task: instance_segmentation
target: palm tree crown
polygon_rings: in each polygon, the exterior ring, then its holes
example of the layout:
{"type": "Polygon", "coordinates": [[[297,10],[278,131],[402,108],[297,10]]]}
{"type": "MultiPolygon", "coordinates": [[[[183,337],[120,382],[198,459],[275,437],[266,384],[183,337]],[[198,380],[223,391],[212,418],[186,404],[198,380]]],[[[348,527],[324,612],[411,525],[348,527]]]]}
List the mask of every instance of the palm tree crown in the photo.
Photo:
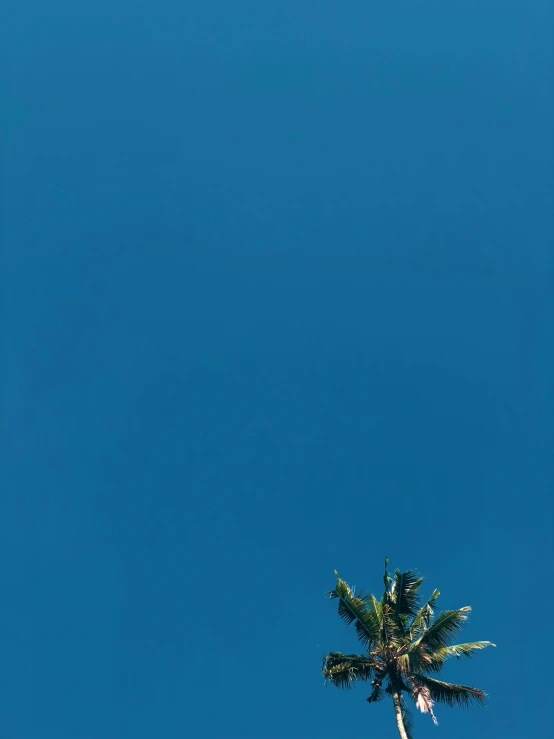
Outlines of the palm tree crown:
{"type": "Polygon", "coordinates": [[[465,707],[473,702],[484,705],[486,697],[483,691],[472,687],[444,682],[431,676],[440,672],[446,659],[450,657],[472,656],[475,651],[494,645],[486,640],[452,645],[453,639],[463,626],[470,610],[469,606],[454,610],[444,611],[434,618],[435,602],[440,592],[436,589],[423,605],[419,593],[422,580],[415,571],[388,573],[386,559],[384,578],[384,592],[381,599],[354,590],[335,572],[337,584],[328,596],[338,600],[338,613],[347,625],[354,623],[357,635],[366,651],[362,655],[333,652],[324,657],[323,670],[324,677],[337,687],[349,689],[357,680],[370,681],[372,689],[367,701],[371,703],[381,700],[388,694],[393,700],[400,739],[411,739],[411,717],[402,694],[408,694],[419,710],[430,715],[437,724],[433,710],[434,702],[465,707]]]}

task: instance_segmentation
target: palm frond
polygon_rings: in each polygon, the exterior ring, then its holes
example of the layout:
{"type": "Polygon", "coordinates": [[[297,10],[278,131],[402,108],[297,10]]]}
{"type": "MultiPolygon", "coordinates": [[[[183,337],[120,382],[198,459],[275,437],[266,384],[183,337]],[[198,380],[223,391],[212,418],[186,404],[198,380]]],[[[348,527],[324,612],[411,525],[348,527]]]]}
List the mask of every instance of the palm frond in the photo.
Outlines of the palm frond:
{"type": "Polygon", "coordinates": [[[411,656],[412,656],[409,652],[405,652],[397,657],[397,664],[398,668],[402,674],[409,674],[411,670],[411,656]]]}
{"type": "Polygon", "coordinates": [[[481,690],[468,686],[449,683],[441,681],[419,674],[413,676],[416,682],[420,685],[428,689],[430,695],[433,701],[445,704],[449,706],[460,706],[466,708],[472,701],[483,706],[486,705],[486,694],[481,690]]]}
{"type": "Polygon", "coordinates": [[[334,685],[340,688],[346,689],[350,688],[355,681],[360,680],[365,681],[372,678],[377,667],[375,660],[372,658],[360,655],[350,654],[345,655],[339,652],[332,652],[324,657],[322,671],[324,676],[334,685]]]}
{"type": "Polygon", "coordinates": [[[430,673],[437,673],[441,671],[444,665],[445,660],[453,656],[459,658],[463,655],[471,658],[475,651],[483,649],[489,646],[496,646],[490,642],[485,641],[481,641],[436,648],[435,650],[431,650],[423,643],[411,646],[409,651],[400,655],[397,659],[398,667],[403,674],[408,674],[416,672],[430,673]]]}
{"type": "Polygon", "coordinates": [[[382,600],[378,601],[374,595],[370,595],[367,602],[368,606],[375,615],[378,627],[378,638],[375,643],[378,646],[390,645],[398,647],[404,645],[404,639],[401,628],[400,629],[394,616],[394,609],[389,599],[389,594],[384,593],[382,600]]]}
{"type": "Polygon", "coordinates": [[[379,623],[382,618],[382,602],[377,600],[377,598],[372,594],[370,594],[367,599],[368,605],[375,614],[379,623]]]}
{"type": "Polygon", "coordinates": [[[370,647],[376,644],[379,638],[380,620],[373,607],[373,595],[366,596],[361,592],[357,592],[353,589],[335,572],[337,584],[334,590],[329,593],[329,597],[333,599],[339,599],[338,613],[347,626],[354,622],[357,635],[363,645],[370,647]]]}
{"type": "Polygon", "coordinates": [[[394,604],[394,611],[397,618],[402,616],[409,617],[414,617],[418,611],[418,607],[420,602],[418,591],[424,578],[418,577],[415,570],[409,570],[403,573],[396,569],[394,576],[394,580],[392,588],[392,596],[394,604]]]}
{"type": "Polygon", "coordinates": [[[411,651],[420,645],[425,645],[426,648],[431,651],[448,646],[450,640],[462,627],[471,609],[468,605],[460,609],[444,611],[438,616],[420,638],[412,643],[411,651]]]}
{"type": "Polygon", "coordinates": [[[439,672],[443,665],[433,661],[424,645],[419,645],[415,647],[410,647],[410,651],[402,653],[397,657],[397,662],[400,672],[404,675],[408,675],[419,672],[439,672]]]}
{"type": "Polygon", "coordinates": [[[429,669],[436,671],[441,669],[445,660],[453,656],[459,659],[462,655],[471,658],[476,651],[481,650],[489,646],[495,647],[496,645],[488,641],[478,641],[442,647],[440,647],[427,653],[426,656],[427,661],[432,665],[429,669]]]}
{"type": "Polygon", "coordinates": [[[403,646],[406,640],[403,631],[403,627],[396,617],[394,609],[394,605],[389,602],[387,597],[381,604],[380,613],[380,620],[381,638],[383,646],[399,648],[403,646]]]}
{"type": "Polygon", "coordinates": [[[381,682],[374,680],[373,683],[373,689],[371,695],[367,699],[367,703],[372,703],[381,701],[385,697],[385,693],[381,686],[381,682]]]}
{"type": "Polygon", "coordinates": [[[430,597],[424,605],[419,610],[415,615],[408,629],[412,638],[418,638],[429,626],[434,615],[434,611],[433,604],[440,594],[439,590],[435,589],[430,597]]]}

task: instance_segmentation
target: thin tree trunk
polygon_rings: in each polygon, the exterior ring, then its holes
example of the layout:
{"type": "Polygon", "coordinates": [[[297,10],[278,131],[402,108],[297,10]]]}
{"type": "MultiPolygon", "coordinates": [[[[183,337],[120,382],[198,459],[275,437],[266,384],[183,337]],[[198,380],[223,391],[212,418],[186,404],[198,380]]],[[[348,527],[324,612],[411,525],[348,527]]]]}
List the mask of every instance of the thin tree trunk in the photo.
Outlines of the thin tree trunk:
{"type": "Polygon", "coordinates": [[[408,738],[404,724],[401,707],[401,703],[400,692],[394,691],[392,694],[393,701],[395,710],[397,727],[401,739],[408,739],[408,738]]]}

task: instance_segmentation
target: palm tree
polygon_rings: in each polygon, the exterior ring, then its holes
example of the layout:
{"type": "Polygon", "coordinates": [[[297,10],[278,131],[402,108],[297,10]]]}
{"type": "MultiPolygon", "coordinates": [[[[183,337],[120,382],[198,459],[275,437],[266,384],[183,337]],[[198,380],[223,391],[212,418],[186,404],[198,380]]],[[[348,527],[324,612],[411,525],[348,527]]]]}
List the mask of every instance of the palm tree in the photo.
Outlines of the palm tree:
{"type": "Polygon", "coordinates": [[[435,590],[423,606],[418,592],[423,580],[413,569],[403,573],[397,569],[392,577],[387,570],[388,558],[385,562],[384,584],[385,589],[381,599],[354,590],[335,572],[337,584],[328,597],[338,600],[338,613],[347,625],[354,622],[358,638],[366,650],[362,655],[331,652],[323,659],[323,675],[335,686],[348,689],[357,681],[370,681],[372,688],[368,703],[378,702],[388,694],[393,702],[400,739],[411,739],[412,721],[403,694],[408,694],[421,712],[428,713],[436,725],[433,707],[435,702],[466,707],[472,702],[485,705],[486,694],[477,688],[444,682],[431,676],[441,671],[446,659],[450,657],[472,656],[475,651],[494,645],[486,640],[452,645],[451,641],[462,627],[471,609],[467,606],[456,610],[444,611],[434,618],[434,610],[439,591],[435,590]]]}

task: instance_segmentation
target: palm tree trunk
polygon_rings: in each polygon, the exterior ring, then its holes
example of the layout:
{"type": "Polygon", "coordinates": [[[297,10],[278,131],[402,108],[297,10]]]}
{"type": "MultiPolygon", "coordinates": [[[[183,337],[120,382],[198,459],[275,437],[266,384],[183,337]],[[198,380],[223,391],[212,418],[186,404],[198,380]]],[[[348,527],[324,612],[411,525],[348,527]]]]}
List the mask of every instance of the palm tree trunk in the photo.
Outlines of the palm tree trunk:
{"type": "Polygon", "coordinates": [[[400,692],[395,690],[392,694],[396,717],[396,721],[399,734],[401,739],[408,739],[408,738],[404,724],[401,707],[401,703],[400,692]]]}

